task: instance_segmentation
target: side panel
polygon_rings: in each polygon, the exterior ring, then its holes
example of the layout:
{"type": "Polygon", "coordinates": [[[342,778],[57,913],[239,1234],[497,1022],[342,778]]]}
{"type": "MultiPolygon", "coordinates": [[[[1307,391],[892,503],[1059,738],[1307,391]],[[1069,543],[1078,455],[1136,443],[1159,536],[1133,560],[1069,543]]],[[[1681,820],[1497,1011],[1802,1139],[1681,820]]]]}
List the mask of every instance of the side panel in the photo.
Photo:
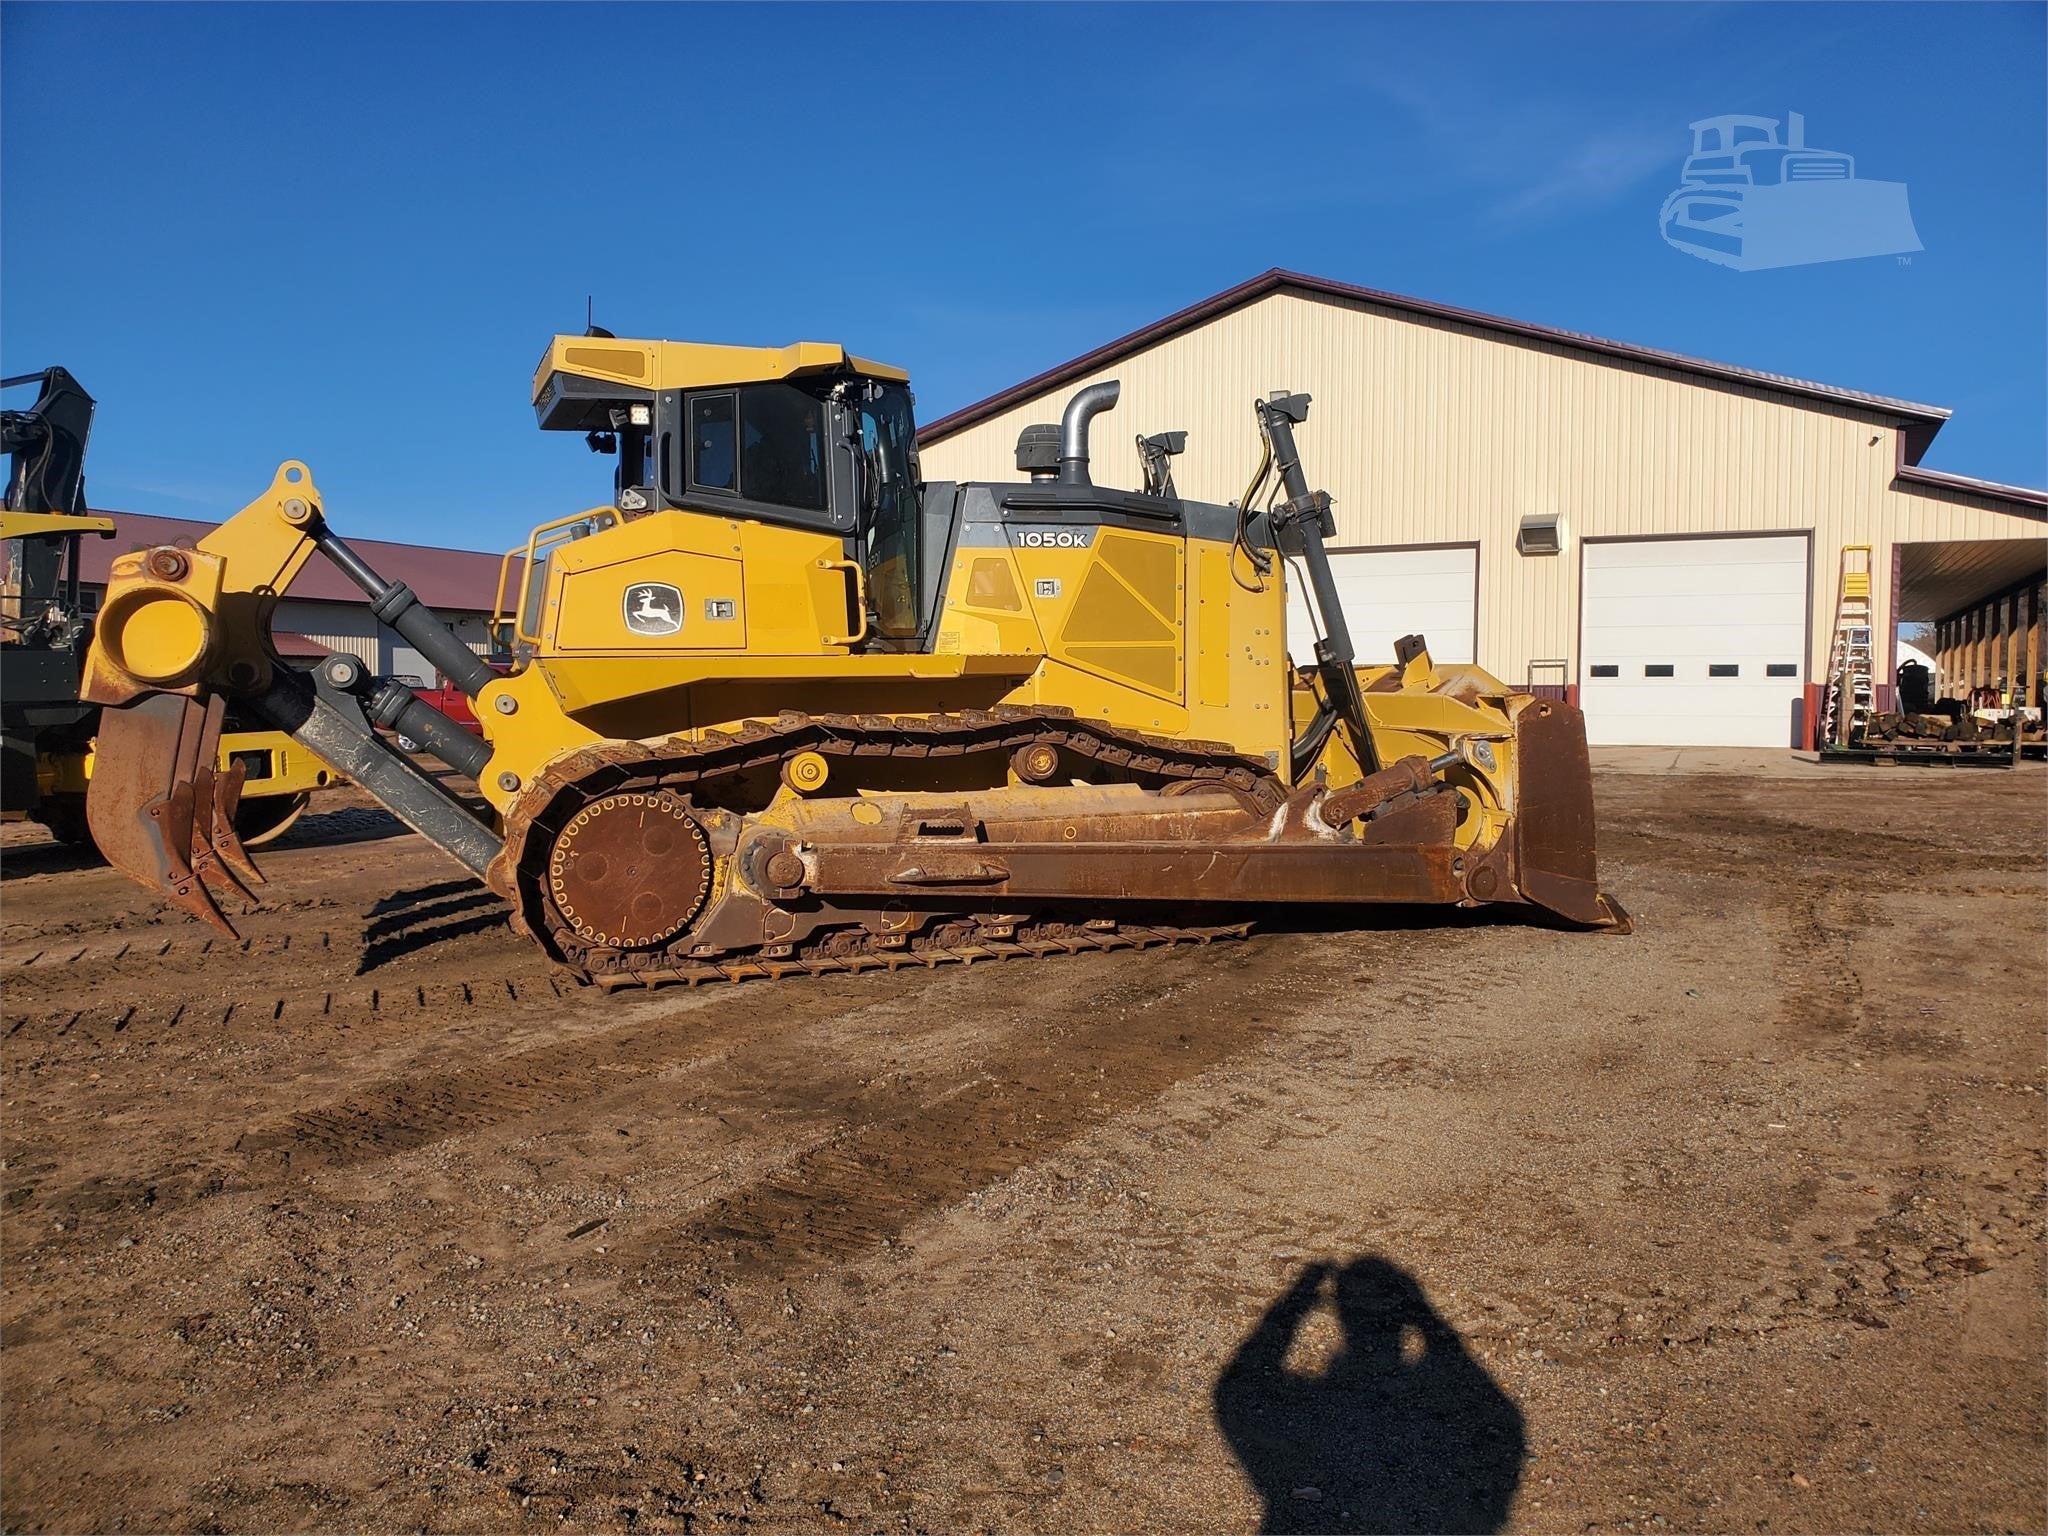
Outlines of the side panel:
{"type": "Polygon", "coordinates": [[[1174,704],[1184,701],[1185,540],[1115,528],[1017,525],[1009,529],[1030,602],[1049,641],[1049,653],[1068,664],[1174,704]],[[1091,536],[1086,548],[1063,547],[1054,540],[1081,535],[1091,536]]]}
{"type": "Polygon", "coordinates": [[[1291,732],[1287,712],[1290,671],[1284,650],[1284,593],[1277,573],[1260,580],[1245,562],[1234,572],[1229,542],[1085,522],[1041,522],[984,516],[963,523],[937,628],[934,653],[1045,657],[1037,675],[1015,695],[1015,702],[1049,704],[1145,730],[1227,743],[1243,752],[1270,757],[1283,753],[1291,732]]]}
{"type": "Polygon", "coordinates": [[[674,511],[654,514],[555,546],[548,561],[547,594],[538,627],[542,654],[658,656],[678,652],[800,656],[842,655],[854,621],[854,574],[845,567],[843,541],[833,535],[674,511]]]}
{"type": "Polygon", "coordinates": [[[741,561],[673,551],[592,566],[564,575],[562,608],[555,631],[555,648],[561,652],[625,650],[643,646],[665,650],[741,650],[747,643],[747,610],[741,561]]]}

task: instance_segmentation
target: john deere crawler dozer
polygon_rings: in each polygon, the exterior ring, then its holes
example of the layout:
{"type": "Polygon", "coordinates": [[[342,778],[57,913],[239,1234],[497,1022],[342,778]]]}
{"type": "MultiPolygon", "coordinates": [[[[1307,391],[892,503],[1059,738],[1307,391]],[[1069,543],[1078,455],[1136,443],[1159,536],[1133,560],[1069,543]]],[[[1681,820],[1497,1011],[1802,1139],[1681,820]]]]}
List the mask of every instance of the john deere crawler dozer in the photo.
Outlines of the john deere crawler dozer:
{"type": "Polygon", "coordinates": [[[822,344],[756,349],[621,340],[596,332],[553,340],[534,380],[540,426],[574,432],[617,460],[611,503],[536,529],[500,582],[520,665],[504,676],[476,659],[403,585],[384,581],[331,531],[309,471],[287,462],[267,492],[195,548],[140,551],[118,564],[88,661],[86,696],[106,707],[90,804],[92,832],[112,862],[198,916],[228,929],[217,900],[250,871],[209,767],[225,701],[297,738],[513,903],[516,924],[559,963],[604,986],[686,983],[1159,944],[1240,935],[1260,912],[1302,903],[1526,903],[1589,929],[1627,925],[1596,879],[1592,796],[1581,717],[1568,705],[1515,692],[1475,667],[1435,665],[1418,637],[1380,665],[1356,666],[1326,556],[1331,500],[1308,486],[1295,445],[1306,395],[1255,401],[1262,464],[1238,506],[1179,500],[1162,470],[1170,439],[1149,439],[1145,493],[1103,488],[1090,478],[1090,419],[1117,402],[1115,382],[1082,390],[1057,425],[1026,430],[1016,483],[954,484],[922,478],[906,375],[822,344]],[[271,610],[316,550],[361,586],[374,613],[472,696],[480,738],[343,656],[308,677],[280,667],[267,641],[271,610]],[[1301,573],[1320,632],[1311,665],[1289,665],[1283,572],[1301,573]],[[478,783],[481,812],[378,736],[399,730],[478,783]]]}

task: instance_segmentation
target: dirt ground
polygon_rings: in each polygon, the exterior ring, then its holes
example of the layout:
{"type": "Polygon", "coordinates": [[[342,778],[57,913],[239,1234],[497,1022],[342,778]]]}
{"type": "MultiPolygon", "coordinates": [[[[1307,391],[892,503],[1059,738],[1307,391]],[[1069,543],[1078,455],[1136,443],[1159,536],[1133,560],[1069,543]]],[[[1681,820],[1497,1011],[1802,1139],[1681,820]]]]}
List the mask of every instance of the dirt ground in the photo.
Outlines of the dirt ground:
{"type": "Polygon", "coordinates": [[[502,906],[373,808],[328,809],[265,854],[270,900],[231,944],[66,851],[10,831],[4,854],[4,1274],[0,1488],[8,1530],[1137,1530],[2042,1530],[2044,1523],[2044,1153],[2048,1153],[2048,773],[1757,768],[1599,775],[1605,878],[1638,919],[1627,939],[1441,917],[1275,932],[1221,946],[611,997],[560,982],[506,930],[502,906]]]}

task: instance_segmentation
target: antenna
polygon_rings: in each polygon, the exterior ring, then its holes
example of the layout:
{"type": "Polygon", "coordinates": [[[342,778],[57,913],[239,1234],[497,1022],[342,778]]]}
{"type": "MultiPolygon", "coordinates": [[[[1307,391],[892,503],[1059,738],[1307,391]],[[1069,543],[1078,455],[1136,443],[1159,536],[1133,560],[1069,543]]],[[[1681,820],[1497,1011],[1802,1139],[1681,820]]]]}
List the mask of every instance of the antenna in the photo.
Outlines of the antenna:
{"type": "Polygon", "coordinates": [[[606,329],[595,326],[594,322],[593,297],[587,293],[586,298],[586,328],[583,334],[588,337],[615,339],[614,334],[606,329]]]}

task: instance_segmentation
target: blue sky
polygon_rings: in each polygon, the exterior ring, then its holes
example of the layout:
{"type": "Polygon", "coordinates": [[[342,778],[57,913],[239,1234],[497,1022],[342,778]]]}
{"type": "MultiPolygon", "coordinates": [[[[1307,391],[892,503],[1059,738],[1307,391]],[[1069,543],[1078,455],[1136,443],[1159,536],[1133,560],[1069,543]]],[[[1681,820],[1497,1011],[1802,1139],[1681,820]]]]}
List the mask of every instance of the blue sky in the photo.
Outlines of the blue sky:
{"type": "Polygon", "coordinates": [[[255,495],[283,457],[306,458],[345,532],[496,549],[608,494],[608,466],[570,436],[535,430],[527,385],[547,334],[581,328],[585,293],[617,333],[756,343],[826,338],[909,367],[927,420],[1273,266],[1954,408],[1929,465],[2038,486],[2048,483],[2048,53],[2042,5],[827,7],[7,5],[0,15],[0,362],[10,374],[62,361],[100,398],[89,484],[101,506],[218,517],[255,495]],[[1696,117],[1804,112],[1810,143],[1855,153],[1860,175],[1909,183],[1921,254],[1738,274],[1671,250],[1655,229],[1696,117]]]}

